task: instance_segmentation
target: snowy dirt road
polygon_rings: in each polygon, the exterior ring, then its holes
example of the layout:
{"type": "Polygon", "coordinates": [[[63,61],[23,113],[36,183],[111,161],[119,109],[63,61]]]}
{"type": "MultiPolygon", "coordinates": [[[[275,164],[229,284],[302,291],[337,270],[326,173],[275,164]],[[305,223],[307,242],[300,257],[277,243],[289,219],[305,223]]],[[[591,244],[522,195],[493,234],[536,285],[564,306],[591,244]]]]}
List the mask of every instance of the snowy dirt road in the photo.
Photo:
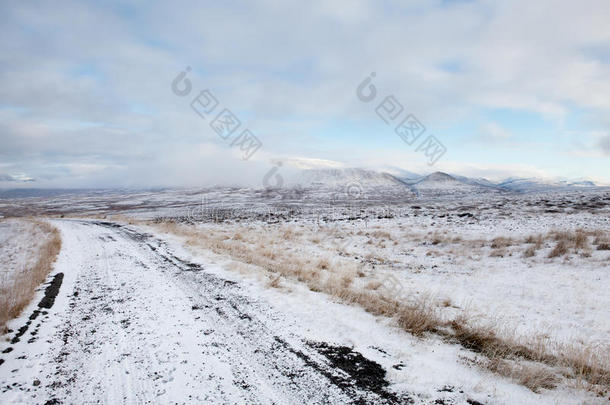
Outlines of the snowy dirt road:
{"type": "Polygon", "coordinates": [[[240,285],[206,271],[206,266],[185,261],[172,253],[165,242],[151,235],[123,226],[104,222],[66,220],[55,223],[62,230],[63,248],[40,302],[33,304],[17,322],[23,321],[8,337],[12,340],[2,346],[0,370],[0,403],[67,403],[74,404],[97,403],[119,404],[164,403],[409,403],[409,393],[396,392],[389,386],[384,368],[349,348],[305,339],[291,332],[283,332],[282,321],[288,314],[280,313],[261,300],[254,300],[241,293],[240,285]]]}

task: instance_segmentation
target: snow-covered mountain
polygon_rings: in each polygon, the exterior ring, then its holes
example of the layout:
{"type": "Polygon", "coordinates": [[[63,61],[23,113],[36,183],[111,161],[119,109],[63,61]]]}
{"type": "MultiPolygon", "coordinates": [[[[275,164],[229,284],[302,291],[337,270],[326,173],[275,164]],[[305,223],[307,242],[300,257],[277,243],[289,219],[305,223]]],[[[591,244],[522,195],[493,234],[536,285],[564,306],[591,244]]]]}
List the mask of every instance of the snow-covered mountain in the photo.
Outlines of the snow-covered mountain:
{"type": "Polygon", "coordinates": [[[461,176],[452,175],[442,172],[435,172],[417,179],[404,180],[418,195],[423,196],[453,195],[460,194],[478,194],[501,191],[501,189],[485,179],[481,180],[476,180],[461,176]]]}
{"type": "Polygon", "coordinates": [[[400,179],[388,173],[360,168],[326,168],[322,169],[305,169],[291,172],[284,175],[283,180],[283,186],[272,190],[280,197],[286,199],[296,198],[327,199],[358,199],[362,198],[371,199],[383,198],[383,196],[391,196],[395,198],[411,197],[415,195],[410,186],[400,179]]]}
{"type": "Polygon", "coordinates": [[[359,184],[363,187],[393,187],[397,186],[404,187],[404,183],[399,179],[388,173],[358,168],[354,168],[338,169],[334,168],[332,169],[312,169],[304,170],[301,174],[301,185],[314,186],[328,186],[332,187],[341,186],[352,183],[359,184]]]}
{"type": "Polygon", "coordinates": [[[468,183],[460,180],[446,173],[440,172],[435,172],[428,175],[414,183],[413,186],[420,190],[471,190],[477,186],[468,183]]]}
{"type": "Polygon", "coordinates": [[[417,180],[426,176],[418,173],[412,172],[399,168],[392,166],[385,166],[377,170],[381,172],[387,173],[399,179],[404,180],[417,180]]]}
{"type": "Polygon", "coordinates": [[[334,168],[330,169],[308,169],[295,172],[286,183],[286,187],[295,187],[313,190],[320,192],[331,190],[344,190],[348,188],[356,189],[368,193],[384,193],[425,196],[456,195],[515,192],[520,193],[560,191],[564,191],[582,188],[597,187],[594,183],[587,180],[565,181],[551,181],[533,178],[511,178],[498,182],[494,182],[484,178],[473,178],[441,172],[436,172],[426,175],[418,174],[395,168],[388,168],[388,172],[384,171],[356,168],[334,168]]]}
{"type": "Polygon", "coordinates": [[[465,183],[474,185],[479,186],[495,188],[499,188],[498,184],[491,181],[485,178],[480,177],[478,178],[471,178],[463,176],[452,174],[451,176],[465,183]]]}

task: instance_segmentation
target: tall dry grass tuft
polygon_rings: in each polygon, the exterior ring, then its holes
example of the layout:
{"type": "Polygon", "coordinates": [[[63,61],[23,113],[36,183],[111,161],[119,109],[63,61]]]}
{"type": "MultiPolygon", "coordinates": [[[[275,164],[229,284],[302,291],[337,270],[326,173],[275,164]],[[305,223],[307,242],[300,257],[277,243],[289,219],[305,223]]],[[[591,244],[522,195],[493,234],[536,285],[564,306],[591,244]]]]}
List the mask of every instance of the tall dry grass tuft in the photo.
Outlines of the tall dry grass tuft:
{"type": "Polygon", "coordinates": [[[525,258],[529,258],[535,256],[537,251],[535,245],[529,247],[524,251],[523,256],[525,258]]]}
{"type": "Polygon", "coordinates": [[[610,236],[606,234],[604,234],[600,232],[600,233],[596,234],[593,243],[593,245],[597,246],[597,250],[610,250],[610,236]]]}
{"type": "Polygon", "coordinates": [[[549,367],[565,368],[570,370],[569,377],[574,378],[579,382],[584,382],[588,389],[594,392],[603,393],[610,391],[610,349],[607,345],[599,347],[568,345],[555,342],[545,339],[536,339],[518,338],[505,333],[500,337],[491,325],[479,325],[474,321],[463,316],[458,316],[450,323],[453,331],[453,337],[457,339],[461,345],[475,352],[483,354],[490,362],[486,362],[487,367],[500,374],[513,378],[534,391],[540,388],[552,388],[558,382],[556,374],[551,371],[549,367]],[[541,373],[536,377],[535,372],[541,373]]]}
{"type": "MultiPolygon", "coordinates": [[[[593,230],[578,229],[574,230],[552,230],[545,234],[530,235],[520,241],[525,244],[529,245],[523,253],[521,257],[528,258],[535,256],[538,250],[540,250],[547,241],[552,245],[552,249],[547,253],[547,258],[553,258],[565,256],[572,252],[579,253],[583,257],[590,257],[592,253],[591,240],[593,245],[597,246],[597,250],[610,250],[610,244],[607,233],[602,230],[593,230]]],[[[512,243],[510,238],[502,237],[492,239],[491,248],[500,248],[520,244],[518,243],[512,243]]]]}
{"type": "Polygon", "coordinates": [[[532,235],[528,236],[525,240],[525,243],[529,244],[533,244],[536,249],[540,249],[542,246],[544,241],[544,237],[541,233],[536,235],[532,235]]]}
{"type": "Polygon", "coordinates": [[[573,231],[553,231],[549,232],[548,237],[556,241],[555,246],[547,257],[551,258],[563,256],[569,253],[573,250],[580,251],[590,251],[589,237],[599,233],[595,231],[587,231],[580,229],[573,231]]]}
{"type": "Polygon", "coordinates": [[[491,248],[496,249],[506,248],[512,246],[514,243],[513,239],[506,237],[497,237],[492,240],[491,244],[491,248]]]}
{"type": "Polygon", "coordinates": [[[407,304],[402,304],[400,305],[396,314],[398,325],[406,331],[418,336],[420,336],[427,332],[435,332],[443,323],[438,314],[438,309],[430,299],[426,297],[419,297],[415,302],[407,304]]]}
{"type": "Polygon", "coordinates": [[[537,393],[542,389],[552,389],[557,386],[560,380],[556,373],[547,366],[538,363],[526,362],[517,362],[498,357],[491,357],[482,364],[491,371],[514,380],[524,386],[537,393]]]}
{"type": "Polygon", "coordinates": [[[569,249],[567,243],[563,240],[559,240],[551,251],[548,255],[548,258],[553,258],[565,255],[569,252],[569,249]]]}
{"type": "Polygon", "coordinates": [[[599,392],[610,392],[610,347],[608,345],[600,347],[592,347],[564,346],[560,348],[557,362],[560,365],[566,367],[573,371],[574,376],[577,380],[586,382],[594,387],[597,387],[599,392]]]}
{"type": "Polygon", "coordinates": [[[45,238],[36,249],[36,259],[32,267],[19,272],[13,279],[12,285],[6,286],[0,297],[0,332],[6,333],[6,323],[10,320],[18,316],[33,298],[36,288],[44,281],[51,270],[54,262],[61,248],[61,238],[58,230],[48,223],[35,220],[31,220],[37,229],[41,231],[45,238]]]}

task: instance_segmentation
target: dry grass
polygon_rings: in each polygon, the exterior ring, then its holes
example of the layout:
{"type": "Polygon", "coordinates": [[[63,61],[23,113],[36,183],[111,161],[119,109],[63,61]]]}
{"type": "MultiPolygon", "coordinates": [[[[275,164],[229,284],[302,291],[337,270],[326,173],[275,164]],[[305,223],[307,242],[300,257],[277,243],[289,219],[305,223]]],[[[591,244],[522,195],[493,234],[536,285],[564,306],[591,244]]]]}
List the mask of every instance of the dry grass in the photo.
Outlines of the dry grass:
{"type": "Polygon", "coordinates": [[[491,248],[494,249],[501,249],[506,248],[511,246],[515,243],[512,238],[504,237],[497,237],[492,240],[491,244],[491,248]]]}
{"type": "Polygon", "coordinates": [[[582,232],[576,232],[572,240],[573,246],[577,249],[585,249],[589,248],[589,244],[587,235],[582,232]]]}
{"type": "Polygon", "coordinates": [[[318,260],[317,265],[318,268],[324,270],[328,270],[330,267],[330,262],[328,259],[324,258],[318,260]]]}
{"type": "Polygon", "coordinates": [[[434,235],[431,241],[431,244],[434,245],[438,245],[444,242],[445,240],[444,238],[439,235],[434,235]]]}
{"type": "Polygon", "coordinates": [[[609,235],[600,233],[600,234],[595,235],[595,239],[593,241],[593,245],[595,245],[597,250],[610,250],[610,237],[609,235]]]}
{"type": "Polygon", "coordinates": [[[559,240],[556,244],[554,248],[549,253],[547,257],[549,258],[553,258],[566,255],[569,251],[569,249],[567,243],[563,240],[559,240]]]}
{"type": "MultiPolygon", "coordinates": [[[[530,258],[536,256],[537,251],[543,248],[546,244],[552,247],[546,258],[553,258],[565,256],[573,252],[580,253],[581,257],[591,257],[592,253],[591,242],[593,238],[593,245],[597,246],[597,250],[610,250],[610,239],[608,239],[607,233],[601,230],[590,230],[578,229],[573,231],[564,231],[554,230],[544,234],[537,234],[531,235],[519,240],[508,237],[497,237],[491,240],[489,246],[493,249],[490,253],[490,257],[502,257],[511,256],[515,248],[523,244],[530,245],[525,248],[522,254],[522,258],[530,258]]],[[[473,241],[463,241],[463,245],[477,246],[473,241]]]]}
{"type": "Polygon", "coordinates": [[[427,332],[435,332],[443,323],[438,313],[438,309],[434,304],[429,297],[421,297],[411,304],[403,304],[399,306],[396,316],[398,325],[406,331],[418,336],[420,336],[427,332]]]}
{"type": "Polygon", "coordinates": [[[281,275],[277,275],[277,276],[271,278],[268,283],[267,285],[272,288],[280,288],[281,286],[281,275]]]}
{"type": "Polygon", "coordinates": [[[589,384],[598,392],[606,393],[610,392],[610,347],[606,346],[594,347],[566,346],[560,347],[558,351],[557,362],[560,365],[569,368],[573,373],[572,377],[576,378],[579,381],[585,382],[589,384]]]}
{"type": "Polygon", "coordinates": [[[596,235],[594,240],[593,243],[595,245],[605,244],[610,243],[610,237],[607,235],[601,233],[596,235]]]}
{"type": "MultiPolygon", "coordinates": [[[[578,254],[584,258],[592,257],[594,250],[610,250],[610,236],[603,230],[590,230],[578,229],[573,231],[555,230],[545,233],[534,234],[524,237],[499,236],[492,239],[468,239],[438,231],[430,231],[424,234],[408,233],[402,234],[398,239],[394,237],[394,246],[398,245],[398,240],[403,244],[426,245],[434,245],[438,250],[427,251],[427,256],[438,256],[449,255],[459,257],[467,257],[475,253],[480,256],[486,248],[490,248],[487,254],[491,257],[500,258],[519,256],[526,259],[535,257],[540,249],[547,249],[541,257],[553,258],[562,257],[572,253],[578,254]]],[[[363,243],[380,248],[387,248],[388,244],[383,241],[389,236],[379,231],[365,233],[359,232],[354,234],[369,236],[363,243]]]]}
{"type": "Polygon", "coordinates": [[[377,239],[388,240],[393,240],[391,234],[385,231],[384,231],[377,230],[370,233],[370,236],[377,239]]]}
{"type": "Polygon", "coordinates": [[[514,380],[520,384],[528,388],[534,392],[538,392],[542,389],[552,389],[556,387],[561,380],[554,371],[548,367],[539,363],[525,362],[518,362],[504,359],[500,357],[493,357],[482,364],[491,371],[514,380]]]}
{"type": "Polygon", "coordinates": [[[300,236],[300,234],[291,228],[287,228],[282,234],[282,237],[286,240],[292,240],[299,236],[300,236]]]}
{"type": "Polygon", "coordinates": [[[18,316],[33,298],[37,287],[44,281],[51,270],[57,255],[61,248],[61,240],[58,229],[45,222],[30,220],[45,236],[45,240],[39,241],[35,251],[36,258],[31,268],[19,272],[20,277],[14,277],[12,285],[4,290],[0,296],[0,331],[6,333],[6,323],[10,320],[18,316]]]}
{"type": "Polygon", "coordinates": [[[579,229],[575,231],[551,231],[548,236],[557,241],[564,241],[568,245],[572,247],[581,249],[587,247],[588,243],[588,236],[586,231],[579,229]]]}
{"type": "Polygon", "coordinates": [[[535,249],[539,249],[542,247],[544,240],[544,235],[540,234],[536,234],[538,235],[531,235],[526,238],[525,241],[526,244],[533,244],[535,248],[535,249]]]}
{"type": "Polygon", "coordinates": [[[537,251],[536,247],[535,245],[529,247],[524,251],[523,256],[525,258],[529,258],[535,256],[537,251]]]}
{"type": "Polygon", "coordinates": [[[552,258],[568,255],[571,251],[590,251],[589,237],[600,233],[597,231],[586,231],[578,228],[576,231],[550,231],[547,237],[557,242],[554,247],[547,257],[552,258]]]}
{"type": "Polygon", "coordinates": [[[500,337],[491,325],[481,325],[471,319],[459,316],[450,322],[454,333],[452,337],[458,340],[461,345],[477,353],[483,354],[491,363],[491,369],[516,380],[535,391],[539,388],[548,388],[555,385],[557,381],[556,373],[550,370],[549,367],[564,368],[570,371],[566,376],[584,384],[586,388],[594,392],[603,393],[610,391],[610,347],[606,346],[593,348],[573,345],[567,345],[540,338],[529,339],[516,337],[505,331],[500,337]],[[539,376],[533,375],[536,371],[540,372],[539,376]]]}
{"type": "MultiPolygon", "coordinates": [[[[540,249],[548,248],[541,257],[553,258],[562,257],[572,253],[578,254],[584,258],[592,257],[594,250],[610,250],[610,237],[606,231],[598,229],[594,230],[577,229],[575,230],[553,230],[546,233],[534,234],[524,237],[499,236],[489,240],[481,239],[465,239],[460,236],[450,235],[445,232],[435,231],[430,231],[424,234],[405,233],[398,239],[403,243],[410,243],[436,246],[439,250],[427,252],[427,256],[438,256],[447,255],[467,257],[473,253],[482,254],[481,249],[490,248],[489,257],[501,258],[520,255],[524,259],[535,257],[540,249]]],[[[363,243],[381,248],[389,246],[382,242],[389,236],[379,231],[365,233],[359,232],[355,235],[364,235],[370,238],[363,243]]],[[[394,240],[394,245],[397,245],[398,240],[394,240]]]]}
{"type": "Polygon", "coordinates": [[[272,232],[266,235],[264,239],[259,237],[260,243],[264,248],[258,245],[252,245],[245,241],[228,238],[228,232],[199,232],[192,228],[171,223],[164,223],[159,225],[163,230],[186,237],[188,245],[203,246],[219,254],[227,254],[233,258],[243,262],[261,267],[271,272],[306,283],[312,291],[336,292],[349,286],[356,277],[360,269],[357,265],[345,261],[337,260],[332,263],[326,258],[321,258],[313,263],[298,253],[274,246],[274,244],[282,241],[285,233],[282,231],[276,235],[272,232]]]}
{"type": "Polygon", "coordinates": [[[490,257],[504,257],[508,255],[508,253],[506,249],[504,248],[494,248],[490,253],[490,257]]]}
{"type": "MultiPolygon", "coordinates": [[[[269,284],[274,287],[280,286],[280,277],[296,280],[305,284],[313,291],[325,293],[338,298],[346,303],[358,305],[372,314],[394,318],[399,327],[417,336],[434,333],[452,341],[457,341],[464,347],[485,357],[487,368],[499,374],[509,377],[535,391],[554,387],[558,381],[556,368],[567,368],[570,372],[570,377],[581,381],[601,392],[610,389],[609,366],[608,358],[598,353],[608,353],[607,347],[596,350],[580,347],[567,348],[547,340],[516,338],[507,333],[499,334],[494,327],[483,325],[462,315],[444,320],[439,311],[448,304],[443,301],[436,301],[427,297],[405,299],[386,295],[379,280],[369,280],[360,285],[354,285],[354,281],[363,271],[363,264],[345,261],[340,256],[332,263],[325,257],[314,260],[302,258],[302,252],[288,250],[277,244],[283,239],[282,229],[267,231],[260,243],[275,251],[275,255],[263,254],[258,246],[226,237],[231,231],[222,230],[212,231],[208,229],[199,231],[192,228],[169,223],[160,225],[164,230],[186,237],[189,244],[202,246],[220,254],[227,254],[236,260],[258,266],[274,274],[269,284]]],[[[557,235],[558,256],[571,246],[587,246],[586,240],[574,233],[557,235]]],[[[504,252],[516,243],[512,238],[497,238],[491,243],[497,246],[495,250],[504,252]]],[[[543,237],[538,235],[528,240],[533,254],[542,244],[543,237]]],[[[365,258],[372,265],[378,258],[370,254],[365,258]]],[[[312,238],[303,237],[302,242],[312,241],[312,238]]]]}

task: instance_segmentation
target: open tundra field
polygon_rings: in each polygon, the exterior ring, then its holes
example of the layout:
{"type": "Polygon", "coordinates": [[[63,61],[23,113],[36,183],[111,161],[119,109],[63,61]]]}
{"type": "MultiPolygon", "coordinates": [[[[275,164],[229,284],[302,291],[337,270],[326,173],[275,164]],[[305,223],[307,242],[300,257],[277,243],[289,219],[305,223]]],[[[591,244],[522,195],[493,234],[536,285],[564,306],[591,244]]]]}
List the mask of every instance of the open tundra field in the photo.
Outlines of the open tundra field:
{"type": "MultiPolygon", "coordinates": [[[[29,305],[11,322],[0,346],[0,403],[424,403],[428,404],[605,403],[610,400],[610,282],[610,189],[576,188],[531,192],[485,189],[437,174],[413,186],[359,178],[356,185],[317,179],[305,186],[276,189],[214,188],[196,190],[108,191],[86,191],[34,197],[13,196],[0,201],[2,215],[20,217],[1,221],[3,253],[35,248],[34,223],[21,218],[27,214],[42,217],[61,234],[61,249],[51,271],[29,305]]],[[[13,266],[23,255],[8,254],[1,263],[8,269],[29,269],[32,260],[13,266]]]]}
{"type": "Polygon", "coordinates": [[[1,221],[4,277],[3,294],[31,268],[45,232],[60,232],[62,247],[44,286],[30,286],[34,299],[10,322],[0,349],[1,399],[3,403],[465,403],[603,403],[610,399],[610,301],[608,275],[610,260],[610,191],[602,188],[578,188],[529,192],[484,188],[438,173],[412,185],[361,173],[354,183],[319,172],[308,184],[277,189],[213,188],[198,190],[107,191],[85,191],[33,197],[13,196],[0,201],[3,215],[17,217],[1,221]],[[47,222],[27,220],[24,215],[44,217],[47,222]]]}

